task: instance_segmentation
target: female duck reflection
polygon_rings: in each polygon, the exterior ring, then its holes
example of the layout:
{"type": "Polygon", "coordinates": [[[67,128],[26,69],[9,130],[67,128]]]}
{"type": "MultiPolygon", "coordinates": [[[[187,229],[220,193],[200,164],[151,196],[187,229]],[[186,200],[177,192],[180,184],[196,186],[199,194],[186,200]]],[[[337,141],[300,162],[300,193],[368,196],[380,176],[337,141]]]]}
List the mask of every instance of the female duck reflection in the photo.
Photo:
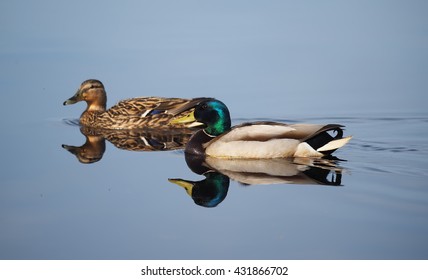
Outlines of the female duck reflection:
{"type": "Polygon", "coordinates": [[[183,149],[186,144],[194,132],[195,131],[190,129],[168,130],[169,131],[163,130],[154,131],[146,130],[106,130],[90,128],[83,125],[80,129],[81,133],[85,136],[86,140],[84,144],[80,146],[62,145],[64,149],[75,155],[79,162],[86,164],[94,163],[102,159],[105,149],[105,139],[120,149],[132,151],[163,151],[183,149]]]}
{"type": "Polygon", "coordinates": [[[203,157],[185,153],[185,158],[187,165],[194,173],[205,176],[205,179],[198,181],[192,181],[181,179],[167,179],[172,183],[176,184],[183,187],[196,204],[205,207],[214,207],[221,203],[226,197],[231,179],[243,185],[282,184],[318,185],[335,186],[341,186],[342,172],[342,168],[337,165],[338,159],[332,157],[331,159],[300,158],[252,159],[225,159],[209,157],[203,157]]]}

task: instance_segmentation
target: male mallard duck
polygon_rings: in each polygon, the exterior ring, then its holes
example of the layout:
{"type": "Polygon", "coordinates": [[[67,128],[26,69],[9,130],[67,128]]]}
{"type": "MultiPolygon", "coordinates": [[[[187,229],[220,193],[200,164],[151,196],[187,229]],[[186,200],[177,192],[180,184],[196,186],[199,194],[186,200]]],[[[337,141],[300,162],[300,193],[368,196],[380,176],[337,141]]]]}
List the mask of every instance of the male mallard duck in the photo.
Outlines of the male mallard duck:
{"type": "Polygon", "coordinates": [[[231,121],[229,111],[225,104],[220,101],[214,99],[212,100],[204,101],[197,105],[193,111],[183,118],[174,120],[174,122],[183,123],[196,121],[204,123],[207,127],[194,134],[186,146],[185,152],[190,154],[201,155],[224,158],[250,158],[254,159],[263,158],[308,157],[322,157],[330,154],[337,149],[345,145],[352,137],[343,137],[342,125],[334,124],[323,125],[311,124],[294,124],[288,125],[283,123],[273,122],[263,122],[245,123],[237,126],[231,127],[231,121]],[[335,132],[335,137],[329,134],[335,132]]]}
{"type": "Polygon", "coordinates": [[[80,117],[80,123],[85,126],[108,129],[120,129],[155,128],[176,128],[195,127],[203,124],[194,122],[184,124],[182,123],[171,123],[172,120],[182,117],[192,112],[194,107],[202,101],[210,100],[210,98],[202,98],[188,99],[176,98],[144,97],[134,98],[121,101],[106,111],[107,98],[105,89],[102,83],[98,80],[91,79],[83,82],[75,95],[63,103],[65,105],[73,104],[82,101],[86,101],[87,107],[80,117]]]}

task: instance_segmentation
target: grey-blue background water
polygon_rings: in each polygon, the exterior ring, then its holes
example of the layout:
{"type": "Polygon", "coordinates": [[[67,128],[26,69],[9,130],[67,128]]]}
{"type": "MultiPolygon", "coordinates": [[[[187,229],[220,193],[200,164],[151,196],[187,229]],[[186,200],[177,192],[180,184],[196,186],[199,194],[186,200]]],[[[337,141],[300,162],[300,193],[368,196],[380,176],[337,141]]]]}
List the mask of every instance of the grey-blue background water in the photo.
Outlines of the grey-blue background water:
{"type": "Polygon", "coordinates": [[[424,1],[125,1],[116,4],[102,1],[2,1],[0,5],[0,88],[3,104],[0,111],[2,164],[0,175],[0,259],[428,259],[428,143],[427,79],[428,75],[428,4],[424,1]],[[150,152],[135,152],[118,149],[108,141],[103,159],[93,164],[82,164],[60,145],[82,145],[86,139],[73,124],[84,108],[83,103],[64,108],[61,103],[73,94],[81,82],[89,78],[98,78],[106,84],[110,106],[122,99],[137,96],[191,97],[212,96],[224,101],[231,111],[234,123],[263,119],[294,122],[339,123],[346,125],[346,133],[355,136],[350,144],[336,153],[344,170],[341,187],[289,184],[244,186],[232,180],[226,198],[217,207],[207,208],[196,205],[183,189],[168,182],[167,178],[204,179],[187,168],[182,151],[150,152]]]}

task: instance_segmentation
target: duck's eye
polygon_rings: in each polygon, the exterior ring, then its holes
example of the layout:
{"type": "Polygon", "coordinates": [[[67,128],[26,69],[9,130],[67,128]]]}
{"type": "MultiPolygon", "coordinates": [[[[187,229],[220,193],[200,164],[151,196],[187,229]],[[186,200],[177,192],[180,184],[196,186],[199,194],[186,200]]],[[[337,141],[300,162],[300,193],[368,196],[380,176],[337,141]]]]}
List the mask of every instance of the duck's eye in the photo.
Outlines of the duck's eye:
{"type": "Polygon", "coordinates": [[[207,104],[202,104],[201,109],[206,110],[208,108],[207,104]]]}

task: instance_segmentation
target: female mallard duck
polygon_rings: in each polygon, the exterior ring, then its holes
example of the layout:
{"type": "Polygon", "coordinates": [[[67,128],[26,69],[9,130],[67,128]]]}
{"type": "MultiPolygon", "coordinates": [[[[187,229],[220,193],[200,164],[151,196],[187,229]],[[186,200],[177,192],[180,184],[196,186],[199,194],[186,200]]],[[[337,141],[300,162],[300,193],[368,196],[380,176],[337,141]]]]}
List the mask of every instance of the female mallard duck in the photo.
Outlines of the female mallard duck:
{"type": "Polygon", "coordinates": [[[225,104],[220,101],[214,99],[212,100],[204,101],[197,105],[193,111],[183,118],[174,120],[174,122],[183,123],[196,121],[204,123],[207,127],[194,134],[186,146],[185,152],[191,154],[225,158],[252,158],[252,159],[263,158],[308,157],[322,157],[330,154],[347,143],[352,137],[343,137],[343,133],[342,126],[337,124],[319,125],[313,124],[294,124],[288,125],[283,123],[273,122],[263,122],[245,123],[237,126],[231,127],[231,121],[229,111],[225,104]],[[329,133],[336,134],[333,136],[329,133]]]}
{"type": "Polygon", "coordinates": [[[180,118],[192,112],[195,106],[202,101],[210,100],[210,98],[198,98],[192,99],[172,98],[146,97],[134,98],[121,101],[106,111],[107,98],[105,89],[102,83],[97,80],[91,79],[83,82],[75,95],[63,103],[65,105],[73,104],[82,101],[86,101],[87,107],[80,117],[80,123],[84,126],[107,129],[132,129],[149,127],[150,128],[186,128],[199,126],[203,124],[197,122],[185,123],[172,123],[171,121],[177,118],[180,118]]]}

